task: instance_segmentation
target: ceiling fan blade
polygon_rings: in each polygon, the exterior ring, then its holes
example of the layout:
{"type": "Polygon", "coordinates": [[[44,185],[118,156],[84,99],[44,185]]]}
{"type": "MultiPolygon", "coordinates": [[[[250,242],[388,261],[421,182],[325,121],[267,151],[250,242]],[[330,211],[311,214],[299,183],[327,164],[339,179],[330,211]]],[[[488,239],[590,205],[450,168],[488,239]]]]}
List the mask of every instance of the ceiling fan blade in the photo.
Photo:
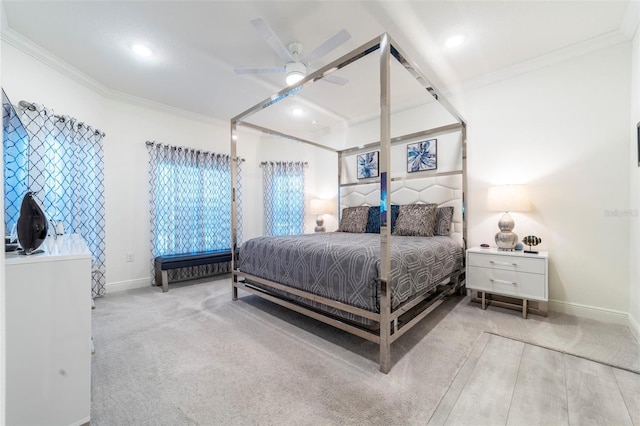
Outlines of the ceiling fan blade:
{"type": "Polygon", "coordinates": [[[324,77],[321,81],[325,81],[331,83],[341,85],[345,85],[349,80],[345,78],[333,75],[329,75],[324,77]]]}
{"type": "Polygon", "coordinates": [[[260,35],[285,62],[289,62],[295,60],[291,54],[288,49],[279,38],[272,29],[269,25],[262,17],[258,17],[251,20],[250,22],[256,30],[260,35]]]}
{"type": "Polygon", "coordinates": [[[247,74],[268,73],[281,73],[285,72],[285,68],[283,67],[273,67],[269,68],[234,68],[235,75],[236,74],[247,74]]]}
{"type": "Polygon", "coordinates": [[[306,56],[305,60],[310,62],[325,55],[339,46],[350,39],[351,35],[346,29],[342,29],[342,30],[332,36],[326,40],[321,44],[313,50],[306,56]]]}

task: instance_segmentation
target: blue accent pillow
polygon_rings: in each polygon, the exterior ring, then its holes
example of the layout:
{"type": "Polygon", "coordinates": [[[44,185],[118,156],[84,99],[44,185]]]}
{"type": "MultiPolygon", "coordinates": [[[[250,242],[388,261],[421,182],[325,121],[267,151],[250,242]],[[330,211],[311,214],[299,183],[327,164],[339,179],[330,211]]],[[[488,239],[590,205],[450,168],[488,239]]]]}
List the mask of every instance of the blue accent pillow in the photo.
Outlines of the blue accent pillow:
{"type": "MultiPolygon", "coordinates": [[[[368,218],[365,233],[380,233],[380,206],[370,206],[368,214],[368,218]]],[[[400,209],[400,205],[391,205],[391,233],[394,230],[397,217],[398,217],[400,209]]]]}

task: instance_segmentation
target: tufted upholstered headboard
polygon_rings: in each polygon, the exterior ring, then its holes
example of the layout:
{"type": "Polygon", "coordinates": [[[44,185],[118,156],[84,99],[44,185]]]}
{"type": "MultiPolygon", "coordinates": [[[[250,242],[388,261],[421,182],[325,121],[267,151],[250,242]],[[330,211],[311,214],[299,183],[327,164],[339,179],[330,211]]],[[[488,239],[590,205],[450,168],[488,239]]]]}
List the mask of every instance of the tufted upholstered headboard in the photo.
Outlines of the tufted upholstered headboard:
{"type": "MultiPolygon", "coordinates": [[[[440,176],[427,176],[418,178],[401,180],[391,182],[391,204],[435,203],[441,206],[454,206],[452,233],[463,235],[463,214],[462,210],[463,182],[462,174],[440,176]]],[[[379,205],[380,199],[380,184],[376,182],[341,187],[340,196],[340,211],[346,207],[352,207],[364,205],[373,206],[379,205]]]]}

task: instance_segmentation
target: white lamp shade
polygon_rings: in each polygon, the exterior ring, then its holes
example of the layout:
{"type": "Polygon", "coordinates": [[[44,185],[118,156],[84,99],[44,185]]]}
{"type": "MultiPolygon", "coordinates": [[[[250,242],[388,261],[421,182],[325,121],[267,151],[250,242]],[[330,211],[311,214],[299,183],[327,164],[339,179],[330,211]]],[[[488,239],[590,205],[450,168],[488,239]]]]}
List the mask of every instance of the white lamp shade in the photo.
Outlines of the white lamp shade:
{"type": "Polygon", "coordinates": [[[491,186],[488,190],[488,208],[493,211],[501,211],[505,212],[514,211],[526,211],[530,210],[529,194],[527,185],[502,185],[498,186],[491,186]]]}
{"type": "Polygon", "coordinates": [[[311,214],[317,214],[315,215],[326,214],[331,213],[331,209],[332,205],[331,200],[321,199],[311,199],[310,206],[311,214]]]}

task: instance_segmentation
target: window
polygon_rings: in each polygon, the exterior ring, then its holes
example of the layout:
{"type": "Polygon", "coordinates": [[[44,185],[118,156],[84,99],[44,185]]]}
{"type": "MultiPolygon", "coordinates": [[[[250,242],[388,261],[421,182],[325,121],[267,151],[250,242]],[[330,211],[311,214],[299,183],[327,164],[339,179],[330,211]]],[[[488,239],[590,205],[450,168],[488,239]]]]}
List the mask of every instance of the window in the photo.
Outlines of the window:
{"type": "Polygon", "coordinates": [[[304,194],[305,182],[304,169],[305,163],[299,162],[270,162],[262,164],[263,172],[265,235],[292,235],[304,233],[305,207],[305,199],[304,194]]]}
{"type": "Polygon", "coordinates": [[[182,254],[230,248],[231,240],[231,161],[230,156],[156,144],[149,145],[150,159],[152,252],[152,257],[174,254],[182,254]]]}
{"type": "Polygon", "coordinates": [[[26,132],[12,106],[8,100],[3,101],[3,154],[4,176],[4,204],[5,208],[4,219],[6,232],[11,232],[13,227],[17,224],[21,202],[24,195],[28,191],[27,180],[27,167],[28,137],[26,132]]]}
{"type": "Polygon", "coordinates": [[[95,298],[104,294],[106,281],[103,149],[102,142],[104,133],[70,117],[57,115],[51,110],[41,105],[31,104],[23,108],[21,115],[23,128],[8,101],[3,97],[3,113],[5,193],[5,224],[10,230],[17,222],[21,203],[26,191],[33,191],[36,199],[43,209],[48,220],[63,222],[66,234],[79,233],[86,242],[93,256],[92,294],[95,298]]]}

